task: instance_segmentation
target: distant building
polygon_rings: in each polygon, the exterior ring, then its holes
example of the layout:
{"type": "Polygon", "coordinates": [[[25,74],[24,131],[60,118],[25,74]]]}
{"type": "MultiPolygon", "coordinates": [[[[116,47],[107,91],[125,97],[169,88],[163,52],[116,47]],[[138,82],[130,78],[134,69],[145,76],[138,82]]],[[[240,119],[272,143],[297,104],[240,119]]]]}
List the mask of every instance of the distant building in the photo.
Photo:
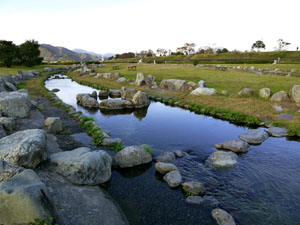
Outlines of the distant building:
{"type": "Polygon", "coordinates": [[[103,63],[104,59],[104,55],[103,54],[101,60],[103,63]]]}

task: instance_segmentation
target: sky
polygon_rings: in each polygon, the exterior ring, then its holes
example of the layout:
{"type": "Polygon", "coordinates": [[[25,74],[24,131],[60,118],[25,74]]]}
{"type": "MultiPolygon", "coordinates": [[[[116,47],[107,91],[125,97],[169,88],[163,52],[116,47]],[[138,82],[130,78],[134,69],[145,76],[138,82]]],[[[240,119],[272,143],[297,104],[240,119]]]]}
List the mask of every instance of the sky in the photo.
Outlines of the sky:
{"type": "Polygon", "coordinates": [[[133,52],[151,49],[155,51],[159,48],[170,49],[174,51],[188,42],[196,43],[197,48],[205,46],[217,47],[221,46],[231,50],[250,50],[253,43],[258,40],[262,40],[266,45],[266,50],[273,51],[277,44],[278,38],[291,43],[288,50],[295,50],[300,44],[299,14],[300,8],[300,0],[294,0],[200,0],[79,0],[0,0],[0,40],[10,40],[19,45],[28,39],[34,39],[41,43],[50,44],[56,46],[62,46],[70,49],[79,48],[99,53],[114,53],[133,52]]]}

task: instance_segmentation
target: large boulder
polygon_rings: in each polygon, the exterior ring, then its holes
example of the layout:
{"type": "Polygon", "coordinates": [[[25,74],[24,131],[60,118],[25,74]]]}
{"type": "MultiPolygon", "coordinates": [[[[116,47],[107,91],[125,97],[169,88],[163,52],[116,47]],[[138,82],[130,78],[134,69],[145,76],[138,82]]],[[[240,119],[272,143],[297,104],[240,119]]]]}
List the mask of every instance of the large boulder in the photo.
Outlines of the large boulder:
{"type": "Polygon", "coordinates": [[[146,164],[152,161],[152,157],[150,153],[148,152],[143,148],[139,146],[128,146],[120,151],[113,157],[113,161],[114,165],[118,166],[122,168],[128,167],[132,167],[143,164],[146,164]]]}
{"type": "Polygon", "coordinates": [[[81,147],[71,151],[60,152],[58,153],[52,154],[50,158],[51,162],[54,166],[54,170],[59,174],[67,178],[71,182],[75,184],[86,185],[95,185],[103,183],[109,180],[111,176],[112,158],[106,152],[102,151],[91,151],[91,149],[85,147],[81,147]]]}
{"type": "Polygon", "coordinates": [[[18,90],[20,91],[6,92],[1,92],[0,95],[0,112],[5,116],[12,117],[23,118],[28,116],[31,108],[31,103],[30,99],[26,90],[18,90]]]}
{"type": "Polygon", "coordinates": [[[284,91],[278,91],[280,92],[276,92],[275,95],[274,93],[270,99],[270,101],[281,102],[288,102],[289,100],[289,98],[286,92],[284,91]]]}
{"type": "Polygon", "coordinates": [[[241,90],[238,94],[238,95],[245,96],[253,96],[254,94],[254,90],[249,88],[245,88],[241,90]]]}
{"type": "Polygon", "coordinates": [[[99,106],[99,104],[96,99],[92,97],[88,94],[77,94],[76,98],[78,103],[79,104],[85,107],[92,108],[98,108],[99,106]]]}
{"type": "Polygon", "coordinates": [[[146,93],[144,92],[139,91],[133,96],[132,101],[133,103],[135,108],[141,108],[149,106],[150,102],[150,101],[146,93]]]}
{"type": "Polygon", "coordinates": [[[17,166],[14,164],[10,162],[5,161],[0,159],[0,183],[4,181],[6,181],[10,179],[17,174],[18,174],[24,170],[24,168],[17,166]]]}
{"type": "Polygon", "coordinates": [[[108,98],[108,91],[104,90],[99,90],[98,96],[100,97],[98,98],[108,98]]]}
{"type": "Polygon", "coordinates": [[[216,152],[215,152],[207,159],[206,164],[211,165],[216,168],[221,168],[232,167],[236,165],[237,163],[237,154],[233,152],[230,152],[218,151],[216,152]]]}
{"type": "Polygon", "coordinates": [[[13,133],[11,132],[15,129],[16,125],[16,122],[14,118],[10,117],[0,117],[0,124],[2,125],[4,129],[10,133],[13,133]]]}
{"type": "Polygon", "coordinates": [[[60,117],[49,117],[45,120],[45,124],[44,124],[48,132],[52,133],[56,133],[61,132],[63,128],[62,127],[62,123],[60,117]]]}
{"type": "Polygon", "coordinates": [[[134,95],[137,93],[137,90],[129,88],[123,87],[121,89],[121,98],[127,100],[132,100],[134,95]]]}
{"type": "Polygon", "coordinates": [[[212,210],[211,214],[213,218],[217,221],[218,225],[234,225],[236,224],[232,216],[224,210],[220,209],[221,208],[217,208],[213,210],[212,210]]]}
{"type": "Polygon", "coordinates": [[[245,141],[250,144],[260,144],[266,140],[269,136],[267,132],[261,129],[253,129],[241,135],[239,135],[239,138],[245,141]]]}
{"type": "Polygon", "coordinates": [[[140,72],[138,73],[137,74],[135,82],[136,87],[137,86],[141,86],[146,85],[145,76],[143,73],[140,72]]]}
{"type": "Polygon", "coordinates": [[[198,87],[203,88],[207,87],[206,82],[204,80],[200,80],[198,83],[198,87]]]}
{"type": "Polygon", "coordinates": [[[155,165],[155,167],[156,171],[160,173],[161,174],[165,174],[169,172],[174,170],[178,170],[178,168],[173,164],[169,163],[157,162],[155,165]]]}
{"type": "Polygon", "coordinates": [[[0,183],[0,224],[28,224],[32,222],[37,218],[44,219],[50,216],[53,216],[53,207],[50,201],[48,191],[45,185],[33,170],[28,169],[18,173],[8,180],[0,183]]]}
{"type": "Polygon", "coordinates": [[[147,87],[152,88],[157,88],[158,86],[156,82],[156,80],[155,76],[151,75],[148,75],[145,79],[145,83],[147,87]]]}
{"type": "Polygon", "coordinates": [[[11,91],[17,91],[17,90],[16,86],[12,83],[8,82],[5,82],[6,87],[11,91]]]}
{"type": "Polygon", "coordinates": [[[291,88],[290,92],[290,96],[292,100],[298,104],[300,104],[300,85],[295,85],[291,88]]]}
{"type": "Polygon", "coordinates": [[[182,177],[179,171],[178,170],[174,170],[169,172],[162,178],[168,183],[168,185],[172,188],[174,188],[178,186],[182,183],[182,177]]]}
{"type": "Polygon", "coordinates": [[[121,96],[121,90],[117,89],[111,89],[109,92],[109,96],[112,98],[120,98],[121,96]]]}
{"type": "Polygon", "coordinates": [[[263,98],[264,99],[269,99],[271,94],[271,92],[270,88],[263,88],[259,90],[259,97],[263,98]]]}
{"type": "Polygon", "coordinates": [[[270,129],[269,127],[267,131],[271,136],[276,137],[284,137],[289,135],[289,133],[287,129],[278,127],[271,127],[270,129]]]}
{"type": "Polygon", "coordinates": [[[212,88],[200,87],[194,90],[189,94],[197,96],[200,95],[206,95],[208,96],[216,94],[217,92],[216,90],[212,88]]]}
{"type": "Polygon", "coordinates": [[[182,187],[184,191],[184,192],[193,194],[194,195],[204,195],[206,191],[206,189],[204,185],[200,182],[194,181],[190,181],[182,183],[182,187]]]}
{"type": "Polygon", "coordinates": [[[99,105],[100,109],[107,109],[116,110],[125,109],[129,109],[133,108],[133,103],[131,101],[120,99],[105,99],[107,100],[102,100],[99,105]]]}
{"type": "Polygon", "coordinates": [[[0,139],[0,159],[2,159],[14,163],[14,164],[28,168],[34,168],[41,162],[47,159],[46,144],[46,132],[42,130],[38,129],[19,131],[9,136],[3,137],[5,138],[0,139]]]}
{"type": "Polygon", "coordinates": [[[242,140],[231,140],[233,141],[228,141],[218,144],[217,144],[214,146],[218,149],[223,149],[232,151],[236,153],[244,153],[250,150],[250,145],[246,142],[242,140]]]}
{"type": "Polygon", "coordinates": [[[165,89],[175,91],[190,91],[194,90],[197,86],[194,82],[187,82],[186,80],[172,79],[163,79],[160,84],[159,87],[165,89]]]}

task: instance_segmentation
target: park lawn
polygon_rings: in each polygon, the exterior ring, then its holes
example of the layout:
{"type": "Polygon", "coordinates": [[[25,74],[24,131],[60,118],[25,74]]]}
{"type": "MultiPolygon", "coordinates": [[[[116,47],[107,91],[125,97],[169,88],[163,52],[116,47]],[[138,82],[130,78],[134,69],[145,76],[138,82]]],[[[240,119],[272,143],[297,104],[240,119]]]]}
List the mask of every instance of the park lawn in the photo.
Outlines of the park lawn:
{"type": "Polygon", "coordinates": [[[232,93],[237,93],[244,88],[252,88],[258,93],[259,89],[266,87],[270,88],[272,93],[283,90],[288,92],[294,84],[300,84],[300,77],[287,77],[268,75],[260,75],[252,73],[230,69],[227,71],[221,71],[210,68],[201,68],[190,65],[159,64],[134,64],[138,67],[136,71],[128,71],[127,67],[132,64],[115,64],[120,66],[120,70],[113,70],[111,64],[107,64],[107,66],[96,69],[96,72],[117,72],[129,79],[135,79],[137,72],[141,72],[147,75],[154,75],[159,83],[163,79],[181,79],[195,82],[197,83],[201,80],[205,80],[208,87],[214,88],[220,92],[226,90],[232,93]]]}
{"type": "Polygon", "coordinates": [[[299,72],[300,70],[300,64],[296,63],[298,64],[223,64],[221,65],[231,66],[235,66],[248,67],[254,66],[254,68],[259,69],[263,69],[267,68],[270,69],[274,69],[278,68],[282,70],[286,70],[297,69],[299,72]]]}
{"type": "Polygon", "coordinates": [[[38,71],[42,70],[46,67],[62,67],[62,65],[39,65],[31,67],[19,66],[14,66],[10,68],[4,67],[0,67],[0,75],[3,74],[17,75],[17,74],[19,70],[26,71],[38,71]]]}

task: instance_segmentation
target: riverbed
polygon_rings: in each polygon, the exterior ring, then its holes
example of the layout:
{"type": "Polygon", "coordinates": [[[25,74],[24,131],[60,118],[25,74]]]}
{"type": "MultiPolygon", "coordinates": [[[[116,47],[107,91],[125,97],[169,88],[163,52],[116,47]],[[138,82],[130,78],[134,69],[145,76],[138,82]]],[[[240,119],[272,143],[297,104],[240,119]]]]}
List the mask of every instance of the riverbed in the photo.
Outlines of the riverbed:
{"type": "MultiPolygon", "coordinates": [[[[198,114],[176,107],[167,106],[159,102],[152,102],[148,108],[142,110],[110,113],[97,110],[90,110],[77,105],[76,98],[77,93],[92,93],[95,89],[80,84],[70,79],[48,79],[44,85],[50,90],[57,88],[61,91],[55,93],[63,102],[73,106],[77,111],[82,111],[84,115],[94,118],[97,124],[104,130],[110,130],[112,137],[121,137],[125,146],[147,144],[152,147],[154,156],[166,151],[181,150],[186,151],[187,155],[175,162],[183,177],[184,181],[195,180],[203,182],[207,189],[206,195],[212,196],[220,202],[220,207],[229,212],[235,219],[238,224],[274,224],[287,225],[300,224],[300,215],[298,211],[300,204],[300,142],[289,138],[270,138],[260,145],[251,147],[250,151],[238,156],[238,165],[233,168],[217,170],[205,166],[205,161],[215,150],[214,145],[224,141],[238,139],[238,135],[246,132],[249,128],[235,125],[225,121],[198,114]]],[[[185,202],[185,198],[180,188],[170,189],[166,183],[162,181],[162,177],[155,172],[154,163],[125,170],[114,170],[110,181],[106,186],[108,191],[120,205],[132,225],[152,224],[157,225],[176,224],[180,225],[185,224],[193,225],[200,224],[207,225],[216,224],[210,215],[211,208],[197,205],[190,205],[185,202]]],[[[78,134],[79,139],[85,136],[78,134]]]]}

